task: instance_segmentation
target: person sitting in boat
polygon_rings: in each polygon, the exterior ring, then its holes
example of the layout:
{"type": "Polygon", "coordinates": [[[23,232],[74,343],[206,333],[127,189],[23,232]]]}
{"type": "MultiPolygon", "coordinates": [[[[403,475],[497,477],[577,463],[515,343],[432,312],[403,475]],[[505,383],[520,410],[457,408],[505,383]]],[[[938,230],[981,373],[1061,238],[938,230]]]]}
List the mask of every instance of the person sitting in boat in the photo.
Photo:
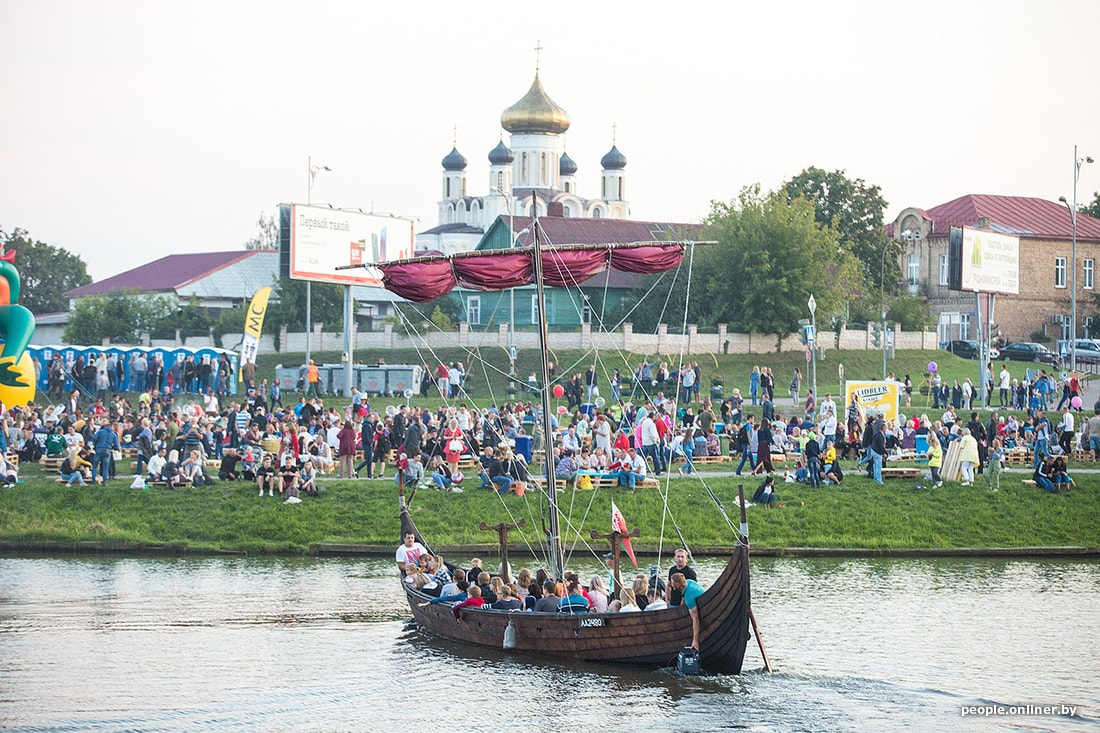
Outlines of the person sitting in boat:
{"type": "Polygon", "coordinates": [[[689,564],[689,556],[688,551],[684,548],[677,548],[673,554],[673,558],[674,564],[670,568],[667,576],[670,581],[666,587],[666,599],[669,606],[674,606],[679,605],[682,601],[682,596],[681,592],[673,588],[671,583],[671,579],[674,574],[679,573],[692,580],[697,580],[696,571],[689,564]]]}
{"type": "Polygon", "coordinates": [[[604,584],[603,580],[600,576],[596,575],[590,578],[587,593],[591,610],[598,613],[607,611],[609,603],[609,595],[604,584]]]}
{"type": "Polygon", "coordinates": [[[670,579],[670,585],[681,592],[684,606],[688,608],[692,620],[693,636],[691,647],[699,651],[699,619],[697,605],[697,600],[706,590],[697,581],[688,579],[681,573],[674,573],[670,579]]]}
{"type": "Polygon", "coordinates": [[[464,601],[469,597],[468,593],[469,585],[464,579],[455,584],[454,592],[448,593],[448,588],[444,587],[438,597],[429,599],[430,600],[418,603],[418,607],[424,607],[441,603],[455,604],[464,601]]]}
{"type": "Polygon", "coordinates": [[[476,585],[470,585],[467,590],[468,597],[464,600],[457,603],[452,607],[452,612],[455,618],[461,620],[460,613],[461,609],[466,608],[481,608],[486,604],[484,599],[481,594],[481,588],[476,585]]]}
{"type": "Polygon", "coordinates": [[[631,590],[633,591],[635,602],[639,610],[645,610],[647,606],[649,598],[649,578],[644,574],[637,574],[633,582],[631,590]]]}
{"type": "Polygon", "coordinates": [[[490,604],[490,608],[494,610],[513,611],[523,611],[523,602],[516,596],[514,586],[503,584],[500,589],[497,600],[490,604]]]}
{"type": "Polygon", "coordinates": [[[452,575],[448,568],[442,555],[436,555],[431,557],[428,567],[431,575],[438,583],[441,589],[452,583],[452,575]]]}
{"type": "MultiPolygon", "coordinates": [[[[450,576],[451,580],[442,585],[441,595],[452,595],[464,592],[468,585],[466,581],[466,574],[464,570],[460,568],[456,568],[450,576]]],[[[442,567],[446,568],[446,564],[442,567]]]]}
{"type": "Polygon", "coordinates": [[[637,600],[632,588],[624,588],[619,591],[619,596],[618,600],[620,604],[619,612],[638,612],[641,610],[637,604],[637,600]]]}
{"type": "Polygon", "coordinates": [[[635,448],[631,447],[628,451],[622,467],[618,477],[618,484],[621,486],[628,486],[631,493],[635,490],[637,482],[646,480],[647,467],[645,459],[640,456],[635,448]]]}
{"type": "Polygon", "coordinates": [[[492,578],[488,572],[482,571],[476,576],[476,584],[479,588],[481,597],[484,599],[485,603],[490,604],[496,600],[496,593],[492,583],[492,578]]]}
{"type": "Polygon", "coordinates": [[[656,588],[651,588],[648,592],[647,603],[644,610],[651,611],[663,610],[668,608],[668,604],[661,596],[656,588]]]}
{"type": "Polygon", "coordinates": [[[533,610],[535,612],[549,612],[556,613],[558,610],[558,604],[561,599],[557,594],[557,584],[552,580],[548,579],[543,582],[541,589],[542,595],[535,603],[533,610]]]}
{"type": "Polygon", "coordinates": [[[567,583],[566,587],[567,595],[559,600],[557,607],[558,612],[576,614],[589,612],[589,601],[582,595],[579,581],[573,579],[567,583]]]}
{"type": "Polygon", "coordinates": [[[428,554],[426,548],[416,540],[416,536],[414,532],[410,531],[406,531],[403,536],[403,544],[397,548],[395,559],[400,572],[405,575],[407,567],[419,567],[420,556],[428,554]]]}
{"type": "Polygon", "coordinates": [[[420,572],[415,576],[413,584],[416,590],[433,597],[439,597],[441,590],[441,586],[436,582],[432,576],[424,572],[420,572]]]}

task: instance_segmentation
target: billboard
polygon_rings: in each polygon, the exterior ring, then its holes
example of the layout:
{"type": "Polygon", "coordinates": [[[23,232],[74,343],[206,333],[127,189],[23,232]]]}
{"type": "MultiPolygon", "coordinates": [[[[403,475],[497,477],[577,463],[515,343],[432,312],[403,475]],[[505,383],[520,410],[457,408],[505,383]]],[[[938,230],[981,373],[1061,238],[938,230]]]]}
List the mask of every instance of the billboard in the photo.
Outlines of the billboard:
{"type": "Polygon", "coordinates": [[[987,231],[962,227],[960,239],[957,228],[951,231],[951,256],[949,280],[950,287],[956,290],[1014,294],[1019,294],[1019,238],[987,231]]]}
{"type": "Polygon", "coordinates": [[[869,414],[882,415],[884,419],[897,422],[899,413],[899,400],[901,384],[897,381],[885,380],[847,380],[845,384],[845,405],[850,404],[853,393],[865,416],[869,414]]]}
{"type": "Polygon", "coordinates": [[[413,222],[408,219],[324,207],[290,204],[280,206],[280,243],[282,272],[289,278],[349,285],[380,286],[381,272],[375,268],[361,268],[337,271],[337,266],[364,265],[413,257],[414,247],[413,222]]]}

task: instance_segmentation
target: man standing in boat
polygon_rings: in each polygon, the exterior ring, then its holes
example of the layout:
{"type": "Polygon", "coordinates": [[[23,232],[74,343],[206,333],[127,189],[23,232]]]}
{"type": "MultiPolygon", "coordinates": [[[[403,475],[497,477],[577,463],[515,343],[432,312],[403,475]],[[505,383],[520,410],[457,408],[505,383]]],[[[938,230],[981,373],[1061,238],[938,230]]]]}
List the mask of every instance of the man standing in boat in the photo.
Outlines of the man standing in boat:
{"type": "Polygon", "coordinates": [[[667,590],[667,601],[669,606],[678,606],[682,601],[682,591],[674,588],[671,581],[673,576],[678,573],[683,575],[687,580],[697,581],[697,576],[695,570],[688,564],[689,556],[686,548],[679,548],[673,553],[674,564],[669,570],[668,574],[669,582],[667,590]]]}
{"type": "Polygon", "coordinates": [[[404,577],[408,566],[417,566],[421,556],[427,553],[426,548],[417,541],[415,534],[411,531],[406,531],[403,537],[403,544],[398,547],[396,553],[396,562],[402,577],[404,577]]]}

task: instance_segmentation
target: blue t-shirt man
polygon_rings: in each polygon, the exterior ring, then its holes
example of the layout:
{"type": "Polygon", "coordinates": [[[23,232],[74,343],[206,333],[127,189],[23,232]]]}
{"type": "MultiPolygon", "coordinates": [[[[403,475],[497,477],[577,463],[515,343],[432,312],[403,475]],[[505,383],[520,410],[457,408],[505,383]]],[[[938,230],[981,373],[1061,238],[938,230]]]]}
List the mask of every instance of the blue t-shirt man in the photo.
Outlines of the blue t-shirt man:
{"type": "Polygon", "coordinates": [[[690,610],[696,608],[697,599],[705,592],[705,588],[695,580],[688,578],[686,581],[686,586],[683,592],[683,604],[690,610]]]}

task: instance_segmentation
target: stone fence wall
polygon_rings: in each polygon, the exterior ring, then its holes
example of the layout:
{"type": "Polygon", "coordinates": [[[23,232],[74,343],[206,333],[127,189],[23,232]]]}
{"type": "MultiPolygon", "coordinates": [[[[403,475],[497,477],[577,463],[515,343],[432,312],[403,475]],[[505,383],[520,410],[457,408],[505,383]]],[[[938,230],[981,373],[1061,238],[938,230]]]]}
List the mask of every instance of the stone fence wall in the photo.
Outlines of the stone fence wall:
{"type": "MultiPolygon", "coordinates": [[[[550,332],[549,341],[551,349],[615,350],[638,354],[705,353],[743,353],[763,354],[804,350],[797,333],[790,333],[779,345],[775,334],[747,334],[728,331],[722,323],[716,332],[700,332],[696,325],[688,325],[688,333],[674,332],[663,323],[656,333],[637,333],[629,322],[621,330],[614,332],[595,332],[585,323],[578,332],[550,332]]],[[[380,331],[352,332],[354,351],[417,348],[425,350],[456,348],[499,347],[507,351],[510,341],[507,324],[502,324],[495,330],[471,329],[467,323],[460,323],[458,331],[432,332],[413,338],[397,332],[388,324],[380,331]]],[[[816,345],[828,351],[836,349],[853,350],[878,350],[872,345],[870,325],[864,329],[845,329],[838,335],[832,331],[819,331],[816,345]]],[[[905,332],[895,323],[895,349],[935,349],[940,346],[935,331],[905,332]]],[[[324,332],[317,323],[310,342],[311,351],[342,351],[344,344],[342,333],[324,332]]],[[[306,332],[284,332],[279,335],[280,353],[304,353],[306,345],[306,332]]],[[[536,348],[538,340],[537,332],[521,331],[515,334],[516,346],[521,349],[536,348]]],[[[261,337],[260,352],[275,352],[275,337],[266,333],[261,337]]],[[[185,346],[198,348],[212,345],[211,338],[186,338],[185,346]]],[[[220,346],[230,349],[239,348],[240,335],[225,336],[220,346]]],[[[149,345],[161,348],[172,348],[182,342],[154,340],[149,345]]]]}

